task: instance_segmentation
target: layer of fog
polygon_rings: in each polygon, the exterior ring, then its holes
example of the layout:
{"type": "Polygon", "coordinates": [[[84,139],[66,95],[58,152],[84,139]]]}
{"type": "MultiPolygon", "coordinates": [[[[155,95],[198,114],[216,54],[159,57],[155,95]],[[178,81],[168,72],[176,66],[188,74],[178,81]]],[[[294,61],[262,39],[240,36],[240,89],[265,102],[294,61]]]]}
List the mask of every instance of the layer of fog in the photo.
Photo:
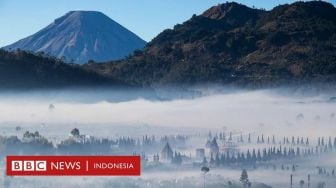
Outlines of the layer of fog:
{"type": "Polygon", "coordinates": [[[106,133],[107,129],[114,129],[126,130],[124,126],[129,126],[137,132],[142,128],[159,127],[176,128],[181,131],[190,128],[243,130],[247,132],[262,132],[270,134],[286,135],[290,134],[300,136],[315,136],[336,131],[335,121],[336,103],[331,100],[334,96],[328,95],[295,96],[285,95],[275,90],[244,91],[216,92],[207,89],[206,92],[175,92],[166,94],[145,90],[135,91],[131,90],[125,91],[102,90],[96,91],[61,91],[53,92],[49,91],[14,94],[1,94],[0,103],[0,129],[8,134],[13,131],[15,126],[26,127],[30,130],[51,131],[64,130],[68,131],[75,127],[81,128],[88,131],[92,128],[93,133],[102,134],[106,133]]]}

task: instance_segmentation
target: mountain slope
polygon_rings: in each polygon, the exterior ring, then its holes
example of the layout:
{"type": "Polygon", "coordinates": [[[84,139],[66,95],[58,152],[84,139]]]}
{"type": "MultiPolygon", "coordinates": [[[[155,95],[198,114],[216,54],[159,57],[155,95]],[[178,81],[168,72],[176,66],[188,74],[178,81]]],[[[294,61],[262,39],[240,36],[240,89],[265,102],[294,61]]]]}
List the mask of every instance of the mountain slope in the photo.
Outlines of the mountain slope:
{"type": "Polygon", "coordinates": [[[78,65],[72,65],[64,63],[60,60],[53,57],[49,57],[38,54],[34,54],[18,50],[19,51],[10,52],[0,49],[0,89],[21,89],[44,88],[67,87],[71,86],[74,87],[80,87],[105,85],[112,84],[116,85],[119,83],[101,76],[96,73],[84,70],[78,65]]]}
{"type": "Polygon", "coordinates": [[[45,28],[34,34],[4,48],[8,50],[20,49],[35,52],[43,52],[60,58],[64,56],[68,61],[72,60],[76,63],[85,63],[89,60],[102,61],[121,59],[130,54],[137,49],[141,49],[145,46],[146,42],[131,32],[102,13],[93,11],[72,11],[57,19],[45,28]]]}
{"type": "Polygon", "coordinates": [[[336,8],[331,4],[320,1],[298,2],[288,5],[281,5],[269,11],[254,9],[235,3],[227,3],[212,7],[199,16],[194,15],[191,19],[170,29],[165,30],[152,40],[143,51],[136,51],[134,55],[118,63],[112,62],[104,64],[91,64],[85,65],[86,69],[94,70],[104,75],[123,80],[136,85],[179,84],[218,83],[240,85],[271,85],[310,82],[327,82],[336,80],[336,8]]]}

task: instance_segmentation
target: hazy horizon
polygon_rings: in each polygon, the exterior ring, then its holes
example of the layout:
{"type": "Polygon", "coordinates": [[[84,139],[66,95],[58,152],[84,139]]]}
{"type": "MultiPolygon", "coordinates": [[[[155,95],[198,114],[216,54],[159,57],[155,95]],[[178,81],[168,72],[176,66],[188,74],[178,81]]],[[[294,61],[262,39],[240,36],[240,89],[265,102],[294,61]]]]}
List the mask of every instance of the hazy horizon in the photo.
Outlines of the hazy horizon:
{"type": "MultiPolygon", "coordinates": [[[[287,95],[285,91],[277,90],[245,90],[217,91],[208,88],[200,93],[200,90],[192,92],[178,91],[173,92],[140,90],[139,91],[107,90],[86,91],[82,90],[63,90],[50,92],[12,93],[1,94],[0,104],[2,113],[0,113],[0,126],[12,127],[16,125],[41,128],[41,124],[48,129],[58,125],[67,126],[71,129],[82,124],[87,128],[91,125],[104,125],[104,129],[109,126],[142,126],[182,128],[189,128],[193,127],[215,129],[238,129],[252,132],[265,131],[283,134],[293,129],[305,135],[319,134],[327,130],[336,130],[331,124],[336,120],[332,117],[336,112],[334,107],[335,103],[330,101],[334,96],[330,94],[321,94],[287,95]],[[299,114],[303,115],[304,119],[300,121],[296,120],[299,114]],[[55,107],[50,109],[50,104],[55,107]]],[[[99,126],[93,126],[93,129],[99,130],[99,126]]]]}

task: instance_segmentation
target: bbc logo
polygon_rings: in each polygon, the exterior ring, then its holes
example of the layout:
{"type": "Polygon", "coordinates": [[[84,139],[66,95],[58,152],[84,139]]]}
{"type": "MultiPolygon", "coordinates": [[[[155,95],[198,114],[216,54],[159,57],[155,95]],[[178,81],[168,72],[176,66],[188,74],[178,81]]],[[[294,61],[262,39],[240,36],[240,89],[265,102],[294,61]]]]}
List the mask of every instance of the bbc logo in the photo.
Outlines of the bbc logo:
{"type": "Polygon", "coordinates": [[[45,161],[20,161],[16,160],[18,161],[11,161],[11,170],[14,171],[46,171],[47,169],[47,162],[45,161]]]}

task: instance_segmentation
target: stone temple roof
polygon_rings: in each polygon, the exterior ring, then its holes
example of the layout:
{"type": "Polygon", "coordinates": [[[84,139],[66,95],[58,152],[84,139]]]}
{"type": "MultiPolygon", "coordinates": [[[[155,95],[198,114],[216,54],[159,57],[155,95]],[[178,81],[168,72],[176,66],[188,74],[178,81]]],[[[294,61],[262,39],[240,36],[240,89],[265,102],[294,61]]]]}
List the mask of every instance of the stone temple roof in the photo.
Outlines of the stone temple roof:
{"type": "Polygon", "coordinates": [[[162,153],[173,153],[173,152],[168,142],[167,142],[162,151],[162,153]]]}

